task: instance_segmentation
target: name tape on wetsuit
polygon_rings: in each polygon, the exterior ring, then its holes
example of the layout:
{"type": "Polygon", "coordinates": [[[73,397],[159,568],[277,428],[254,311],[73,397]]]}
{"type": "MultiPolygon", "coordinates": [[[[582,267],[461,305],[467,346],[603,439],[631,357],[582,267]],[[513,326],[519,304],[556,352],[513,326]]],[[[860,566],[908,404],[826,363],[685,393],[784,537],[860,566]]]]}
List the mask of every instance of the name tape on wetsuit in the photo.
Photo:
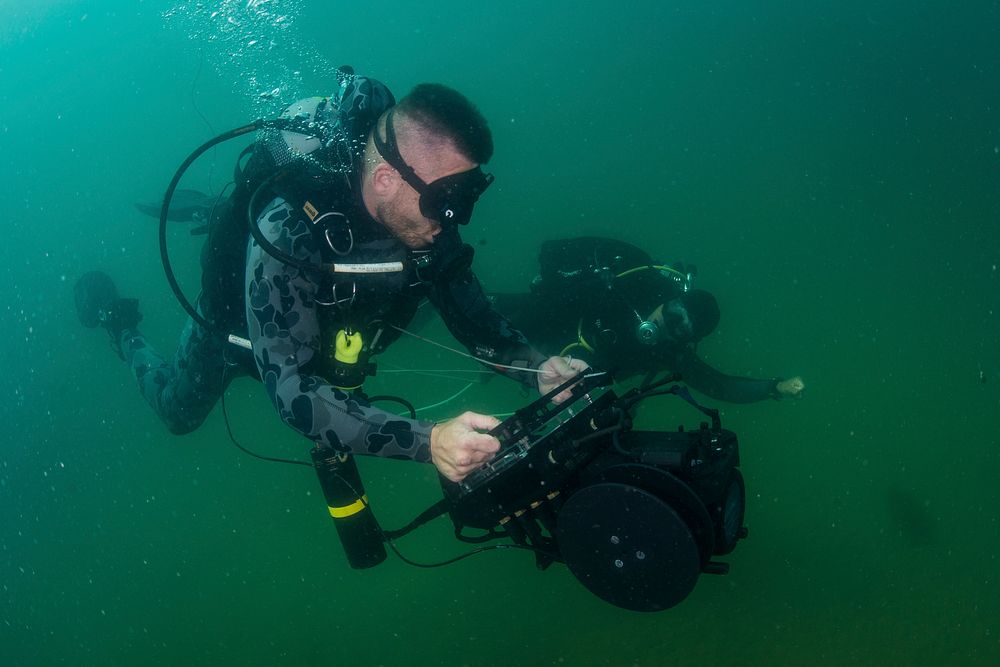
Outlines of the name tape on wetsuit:
{"type": "Polygon", "coordinates": [[[252,350],[252,344],[248,339],[237,336],[233,334],[228,334],[228,342],[237,346],[248,350],[252,350]]]}
{"type": "Polygon", "coordinates": [[[379,273],[402,272],[404,268],[403,262],[399,261],[395,262],[373,263],[349,264],[332,264],[332,271],[335,273],[351,273],[362,274],[379,273]]]}

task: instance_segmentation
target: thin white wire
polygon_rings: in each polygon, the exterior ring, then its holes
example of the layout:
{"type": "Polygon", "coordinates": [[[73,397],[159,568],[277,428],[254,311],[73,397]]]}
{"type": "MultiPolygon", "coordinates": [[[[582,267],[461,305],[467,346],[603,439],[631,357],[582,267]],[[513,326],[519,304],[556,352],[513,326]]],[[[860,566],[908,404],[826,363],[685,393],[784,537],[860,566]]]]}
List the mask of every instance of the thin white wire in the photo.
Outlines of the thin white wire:
{"type": "MultiPolygon", "coordinates": [[[[534,369],[500,364],[481,359],[473,355],[410,332],[403,328],[392,326],[395,330],[425,342],[491,367],[530,372],[540,374],[544,372],[538,369],[534,369]]],[[[454,400],[470,389],[477,382],[469,382],[466,386],[448,398],[430,405],[415,409],[415,414],[444,405],[454,400]]],[[[395,369],[395,372],[437,373],[440,371],[424,371],[400,369],[395,369]]],[[[446,372],[468,372],[483,373],[487,371],[475,370],[466,371],[454,370],[448,370],[446,372]]],[[[499,414],[493,416],[504,417],[514,414],[514,412],[499,414]]],[[[566,357],[568,365],[572,363],[572,356],[566,357]]],[[[599,373],[590,373],[583,377],[591,377],[599,373]]]]}
{"type": "MultiPolygon", "coordinates": [[[[496,368],[504,368],[514,370],[541,373],[541,370],[505,365],[486,361],[467,353],[413,333],[399,327],[392,327],[400,332],[459,355],[496,368]]],[[[477,382],[469,382],[467,385],[451,396],[441,401],[415,409],[414,413],[420,413],[447,404],[456,399],[470,389],[477,382]]],[[[387,369],[382,372],[412,372],[422,374],[463,372],[470,373],[485,374],[491,371],[449,369],[444,371],[430,370],[387,369]]],[[[509,416],[505,414],[499,416],[509,416]]]]}
{"type": "Polygon", "coordinates": [[[473,355],[410,332],[403,328],[392,326],[397,331],[441,348],[491,367],[540,374],[544,371],[537,369],[500,364],[481,359],[473,355]]]}
{"type": "Polygon", "coordinates": [[[394,368],[390,369],[382,369],[379,373],[467,373],[471,373],[487,375],[492,375],[492,371],[473,369],[421,369],[394,368]]]}
{"type": "MultiPolygon", "coordinates": [[[[462,382],[470,382],[469,376],[461,377],[450,375],[448,371],[426,371],[422,369],[383,369],[380,373],[406,373],[435,378],[447,379],[462,382]]],[[[450,372],[462,372],[467,373],[471,372],[487,376],[493,375],[493,372],[488,370],[480,371],[464,371],[456,370],[450,372]]],[[[482,378],[478,378],[470,381],[482,384],[486,380],[482,378]]]]}
{"type": "Polygon", "coordinates": [[[448,403],[457,398],[477,383],[470,382],[463,388],[448,398],[433,404],[416,409],[414,413],[418,413],[435,408],[448,403]]]}

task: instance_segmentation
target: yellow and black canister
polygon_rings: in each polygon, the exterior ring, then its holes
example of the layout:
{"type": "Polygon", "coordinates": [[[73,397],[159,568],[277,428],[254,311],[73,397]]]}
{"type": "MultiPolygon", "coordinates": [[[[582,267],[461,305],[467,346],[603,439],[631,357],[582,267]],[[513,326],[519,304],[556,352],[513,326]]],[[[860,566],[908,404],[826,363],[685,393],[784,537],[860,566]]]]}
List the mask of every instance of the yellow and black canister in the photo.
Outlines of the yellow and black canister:
{"type": "Polygon", "coordinates": [[[349,563],[353,569],[365,569],[379,564],[387,557],[381,532],[369,504],[355,460],[349,453],[339,452],[328,447],[315,447],[311,452],[313,463],[331,515],[349,563]]]}
{"type": "MultiPolygon", "coordinates": [[[[310,453],[331,516],[351,567],[355,569],[365,569],[379,564],[387,557],[382,532],[370,507],[356,462],[351,454],[328,446],[316,446],[310,453]]],[[[361,333],[350,326],[331,331],[326,358],[327,377],[336,388],[350,392],[359,390],[366,376],[374,373],[374,364],[367,362],[367,354],[361,333]]]]}

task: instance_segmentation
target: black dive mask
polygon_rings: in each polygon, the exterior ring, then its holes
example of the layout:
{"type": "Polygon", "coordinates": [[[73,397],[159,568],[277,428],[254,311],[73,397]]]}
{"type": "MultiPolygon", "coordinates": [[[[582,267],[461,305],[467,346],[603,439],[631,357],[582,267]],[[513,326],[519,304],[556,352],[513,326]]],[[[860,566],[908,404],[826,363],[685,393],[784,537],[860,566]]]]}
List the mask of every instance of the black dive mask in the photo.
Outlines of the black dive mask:
{"type": "Polygon", "coordinates": [[[679,299],[673,299],[664,305],[662,312],[663,322],[662,338],[675,343],[683,343],[694,342],[694,327],[689,313],[683,302],[679,299]]]}
{"type": "Polygon", "coordinates": [[[479,166],[469,170],[440,178],[430,183],[425,183],[403,159],[399,151],[392,122],[394,110],[389,109],[386,119],[386,138],[384,142],[378,135],[377,126],[373,134],[375,148],[387,163],[397,170],[403,179],[419,193],[420,212],[426,217],[438,221],[443,225],[454,224],[466,225],[470,221],[474,205],[482,194],[494,180],[493,175],[484,173],[479,166]]]}
{"type": "Polygon", "coordinates": [[[653,346],[665,341],[677,344],[692,342],[694,338],[693,326],[689,313],[680,299],[674,299],[663,305],[662,311],[662,324],[655,320],[642,318],[637,311],[633,311],[639,322],[635,330],[636,337],[641,344],[653,346]]]}

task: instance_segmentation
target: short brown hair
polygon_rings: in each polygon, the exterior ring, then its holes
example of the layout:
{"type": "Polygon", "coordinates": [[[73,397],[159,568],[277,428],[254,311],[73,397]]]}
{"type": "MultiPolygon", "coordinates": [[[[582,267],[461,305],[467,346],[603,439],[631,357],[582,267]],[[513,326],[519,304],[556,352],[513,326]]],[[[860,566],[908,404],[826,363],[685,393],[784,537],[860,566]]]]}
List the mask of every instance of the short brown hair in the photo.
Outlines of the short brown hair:
{"type": "Polygon", "coordinates": [[[487,121],[475,106],[463,94],[442,84],[424,83],[418,85],[397,104],[397,112],[434,134],[450,140],[461,154],[473,162],[479,164],[487,163],[492,156],[494,147],[491,133],[487,121]]]}

